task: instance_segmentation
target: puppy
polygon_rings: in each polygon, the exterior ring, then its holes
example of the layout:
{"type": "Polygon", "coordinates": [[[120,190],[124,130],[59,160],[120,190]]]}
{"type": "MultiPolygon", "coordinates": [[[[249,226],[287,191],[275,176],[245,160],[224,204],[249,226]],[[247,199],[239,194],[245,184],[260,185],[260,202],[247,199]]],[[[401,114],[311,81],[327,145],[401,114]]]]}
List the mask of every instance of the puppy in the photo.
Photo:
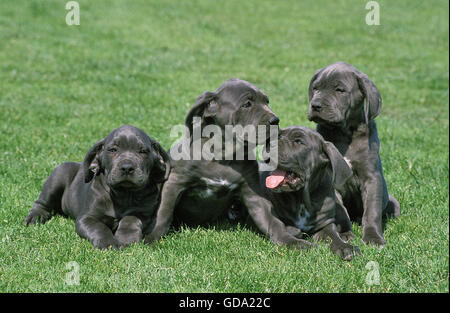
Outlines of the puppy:
{"type": "Polygon", "coordinates": [[[149,138],[145,132],[133,126],[126,125],[112,131],[106,138],[99,141],[90,149],[86,155],[83,163],[69,162],[63,163],[54,170],[44,183],[41,193],[25,220],[27,226],[38,222],[44,223],[50,219],[52,214],[58,213],[75,219],[75,226],[77,234],[89,240],[96,248],[105,249],[109,247],[118,248],[142,240],[143,232],[149,225],[159,203],[159,192],[162,182],[168,177],[170,170],[170,158],[159,143],[149,138]]]}
{"type": "Polygon", "coordinates": [[[382,105],[382,99],[377,88],[369,78],[351,65],[344,62],[337,62],[317,71],[312,77],[309,87],[309,104],[308,119],[317,123],[317,131],[328,141],[332,142],[344,157],[350,166],[355,177],[339,190],[344,204],[347,209],[351,219],[362,223],[363,242],[382,246],[387,243],[383,237],[382,224],[382,216],[387,214],[396,216],[400,215],[400,206],[397,200],[389,194],[383,174],[379,150],[380,144],[374,119],[380,112],[382,105]]]}
{"type": "Polygon", "coordinates": [[[338,151],[331,143],[324,141],[321,135],[307,127],[287,127],[280,131],[278,143],[278,168],[272,172],[261,172],[260,182],[274,206],[274,214],[288,226],[292,227],[291,232],[300,235],[300,231],[310,235],[314,235],[315,239],[331,239],[330,249],[345,260],[351,260],[354,254],[359,254],[359,248],[344,242],[353,239],[350,221],[345,209],[336,198],[334,185],[341,186],[352,176],[352,172],[338,151]]]}
{"type": "Polygon", "coordinates": [[[246,81],[235,79],[230,79],[213,92],[207,91],[197,98],[196,102],[187,115],[185,122],[188,133],[188,137],[171,148],[170,153],[172,158],[184,145],[189,146],[191,155],[188,160],[172,160],[172,171],[162,190],[161,203],[156,216],[156,224],[153,230],[145,239],[149,243],[157,240],[167,232],[174,216],[179,220],[189,225],[202,225],[213,221],[227,214],[232,206],[244,209],[262,233],[266,234],[273,242],[303,248],[311,246],[310,242],[297,238],[290,234],[283,223],[271,214],[272,206],[269,200],[265,199],[259,186],[258,164],[255,157],[247,148],[251,143],[250,136],[243,136],[237,133],[226,141],[226,134],[219,138],[219,143],[230,142],[241,142],[242,146],[233,145],[233,150],[220,149],[214,151],[214,157],[208,158],[202,153],[201,158],[194,160],[195,147],[210,150],[208,134],[205,134],[206,127],[213,125],[223,131],[227,126],[267,126],[267,131],[272,124],[278,130],[278,119],[268,106],[269,99],[260,89],[246,81]],[[194,117],[201,121],[198,131],[203,135],[197,140],[191,135],[196,132],[194,117]],[[243,158],[237,157],[241,151],[243,158]]]}

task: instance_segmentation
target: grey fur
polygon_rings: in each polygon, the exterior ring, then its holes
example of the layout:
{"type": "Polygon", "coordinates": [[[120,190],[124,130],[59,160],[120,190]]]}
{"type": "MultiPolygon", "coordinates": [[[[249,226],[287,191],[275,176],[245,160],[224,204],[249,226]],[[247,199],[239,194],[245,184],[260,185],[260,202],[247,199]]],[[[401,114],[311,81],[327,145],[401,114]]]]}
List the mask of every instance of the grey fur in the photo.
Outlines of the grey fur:
{"type": "Polygon", "coordinates": [[[71,162],[63,163],[54,170],[47,179],[37,200],[25,220],[27,226],[38,222],[44,223],[50,219],[53,214],[57,213],[74,218],[76,231],[80,236],[89,240],[96,247],[102,249],[109,247],[118,248],[141,240],[146,228],[150,226],[154,214],[158,205],[161,184],[168,176],[170,172],[170,160],[168,155],[158,143],[150,138],[141,130],[133,126],[126,125],[112,131],[106,138],[99,141],[90,149],[86,155],[83,163],[71,162]]]}
{"type": "Polygon", "coordinates": [[[339,190],[344,203],[352,220],[362,221],[363,242],[383,246],[386,242],[383,237],[382,224],[382,214],[398,216],[400,212],[400,206],[397,200],[389,194],[383,174],[379,150],[380,143],[378,137],[376,124],[374,118],[380,113],[382,105],[382,98],[375,84],[364,74],[351,65],[344,62],[336,62],[316,72],[312,77],[309,88],[309,104],[308,119],[317,123],[317,131],[328,141],[332,142],[344,157],[349,161],[355,177],[339,190]]]}

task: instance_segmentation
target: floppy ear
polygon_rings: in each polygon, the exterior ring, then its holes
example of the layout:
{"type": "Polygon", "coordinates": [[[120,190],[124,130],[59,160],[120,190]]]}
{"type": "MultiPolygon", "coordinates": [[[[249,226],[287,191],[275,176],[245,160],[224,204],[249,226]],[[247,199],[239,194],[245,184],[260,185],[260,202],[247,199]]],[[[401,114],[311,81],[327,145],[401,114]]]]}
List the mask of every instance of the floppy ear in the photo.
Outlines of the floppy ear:
{"type": "Polygon", "coordinates": [[[332,177],[335,188],[340,189],[346,182],[353,174],[353,173],[349,166],[335,146],[331,142],[325,141],[323,145],[323,149],[325,153],[330,161],[332,172],[332,177]]]}
{"type": "Polygon", "coordinates": [[[101,162],[99,158],[98,157],[99,152],[103,149],[104,141],[106,140],[102,139],[92,146],[86,155],[83,162],[83,168],[85,180],[86,184],[87,183],[92,180],[92,178],[100,172],[102,168],[101,162]]]}
{"type": "Polygon", "coordinates": [[[314,73],[314,74],[310,81],[309,88],[309,100],[311,100],[313,96],[313,87],[312,87],[314,82],[317,78],[322,72],[325,69],[323,68],[318,70],[314,73]]]}
{"type": "Polygon", "coordinates": [[[357,71],[356,76],[359,86],[359,87],[365,98],[365,119],[366,123],[373,119],[380,113],[382,106],[382,99],[380,94],[377,88],[374,83],[370,80],[366,74],[357,71]]]}
{"type": "Polygon", "coordinates": [[[152,140],[152,147],[154,152],[157,156],[154,167],[155,168],[161,173],[157,174],[156,174],[154,178],[151,179],[157,183],[161,183],[168,179],[170,173],[171,167],[171,163],[169,155],[167,153],[161,145],[156,141],[152,140]]]}
{"type": "Polygon", "coordinates": [[[193,127],[193,119],[195,116],[202,117],[210,117],[214,115],[218,109],[218,104],[214,101],[217,97],[217,94],[214,92],[207,91],[197,98],[195,103],[188,113],[185,120],[185,124],[189,131],[189,136],[192,137],[193,127]]]}

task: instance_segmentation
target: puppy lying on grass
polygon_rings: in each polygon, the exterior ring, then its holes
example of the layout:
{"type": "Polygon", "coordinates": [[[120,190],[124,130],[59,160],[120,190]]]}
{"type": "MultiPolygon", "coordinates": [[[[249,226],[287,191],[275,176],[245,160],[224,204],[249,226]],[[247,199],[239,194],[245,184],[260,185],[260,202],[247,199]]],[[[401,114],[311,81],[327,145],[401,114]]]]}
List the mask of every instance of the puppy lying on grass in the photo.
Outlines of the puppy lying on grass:
{"type": "Polygon", "coordinates": [[[351,225],[347,212],[336,196],[335,188],[343,185],[352,176],[352,172],[341,155],[331,143],[325,141],[320,134],[306,127],[287,127],[280,131],[278,143],[278,168],[272,172],[260,172],[260,182],[274,206],[274,215],[285,223],[292,234],[300,238],[303,233],[314,235],[314,239],[331,240],[330,246],[331,250],[345,260],[351,260],[355,254],[360,254],[359,248],[345,242],[353,240],[351,225]]]}
{"type": "Polygon", "coordinates": [[[83,163],[71,162],[63,163],[54,170],[44,183],[41,193],[25,220],[25,224],[46,223],[55,212],[75,219],[76,232],[82,237],[90,240],[96,248],[105,249],[109,247],[119,248],[141,240],[143,236],[143,232],[150,225],[152,216],[156,210],[159,203],[159,196],[162,182],[168,177],[170,170],[170,164],[169,157],[159,143],[153,140],[143,131],[133,126],[126,125],[112,131],[106,138],[99,141],[90,149],[86,155],[83,163]]]}

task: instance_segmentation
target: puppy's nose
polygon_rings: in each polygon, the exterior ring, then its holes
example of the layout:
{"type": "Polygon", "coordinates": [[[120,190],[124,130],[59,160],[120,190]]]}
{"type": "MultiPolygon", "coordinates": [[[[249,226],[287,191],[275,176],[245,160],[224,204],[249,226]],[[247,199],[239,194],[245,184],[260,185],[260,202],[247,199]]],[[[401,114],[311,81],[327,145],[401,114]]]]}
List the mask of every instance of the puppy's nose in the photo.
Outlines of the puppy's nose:
{"type": "Polygon", "coordinates": [[[311,106],[314,111],[320,111],[322,108],[322,104],[320,102],[314,101],[315,102],[311,102],[311,106]]]}
{"type": "Polygon", "coordinates": [[[271,125],[278,125],[279,123],[279,118],[277,116],[273,116],[275,117],[270,118],[269,123],[271,125]]]}
{"type": "Polygon", "coordinates": [[[133,165],[132,164],[127,162],[128,163],[125,163],[120,166],[120,171],[121,169],[122,174],[128,175],[133,173],[135,169],[133,165]]]}

